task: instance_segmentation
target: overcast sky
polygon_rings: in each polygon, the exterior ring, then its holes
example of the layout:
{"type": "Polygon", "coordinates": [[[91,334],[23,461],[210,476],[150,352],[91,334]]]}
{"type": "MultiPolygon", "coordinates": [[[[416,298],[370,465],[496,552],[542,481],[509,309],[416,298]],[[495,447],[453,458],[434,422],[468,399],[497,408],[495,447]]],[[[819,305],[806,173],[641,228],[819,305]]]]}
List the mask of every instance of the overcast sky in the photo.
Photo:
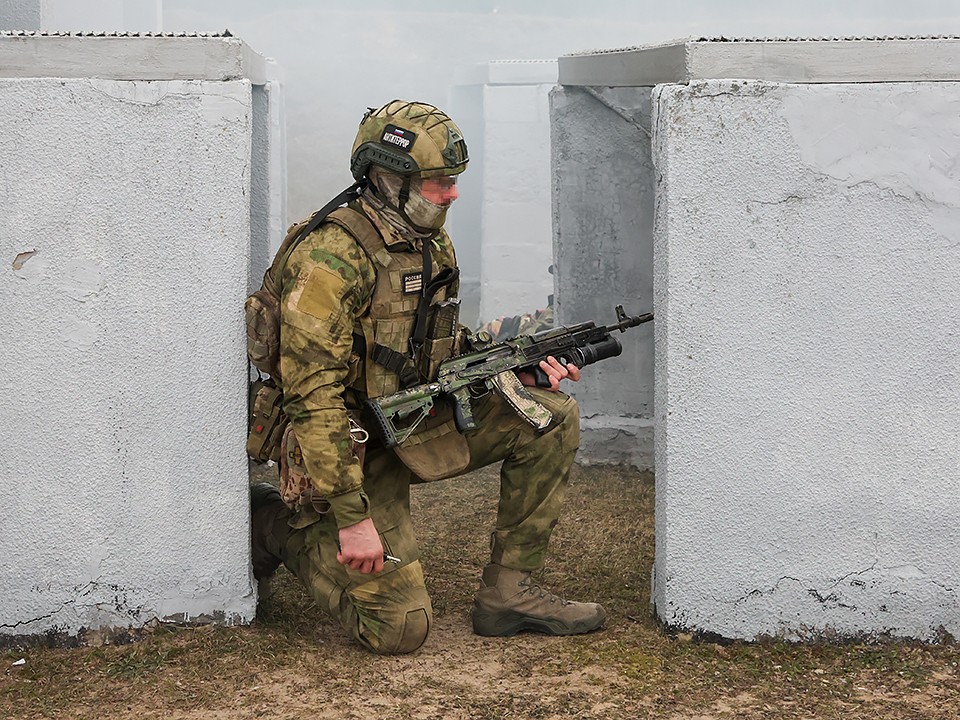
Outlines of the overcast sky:
{"type": "Polygon", "coordinates": [[[662,2],[611,0],[370,0],[163,0],[163,30],[230,30],[260,52],[276,59],[284,70],[288,126],[289,219],[309,213],[350,182],[348,163],[350,145],[363,109],[397,97],[425,100],[444,107],[458,68],[492,60],[549,58],[584,50],[635,46],[691,36],[759,37],[763,36],[960,35],[960,0],[805,0],[801,2],[746,0],[673,0],[662,2]]]}

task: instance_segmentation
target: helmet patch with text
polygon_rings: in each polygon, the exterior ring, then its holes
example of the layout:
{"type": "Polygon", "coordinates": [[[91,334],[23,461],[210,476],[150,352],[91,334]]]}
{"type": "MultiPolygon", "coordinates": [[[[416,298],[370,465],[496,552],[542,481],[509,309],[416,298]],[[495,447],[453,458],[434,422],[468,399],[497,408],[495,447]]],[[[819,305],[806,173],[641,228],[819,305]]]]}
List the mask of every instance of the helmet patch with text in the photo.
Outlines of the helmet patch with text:
{"type": "Polygon", "coordinates": [[[381,139],[381,143],[399,148],[404,151],[409,152],[412,148],[416,139],[416,134],[411,131],[400,128],[392,124],[388,124],[385,128],[381,139]]]}

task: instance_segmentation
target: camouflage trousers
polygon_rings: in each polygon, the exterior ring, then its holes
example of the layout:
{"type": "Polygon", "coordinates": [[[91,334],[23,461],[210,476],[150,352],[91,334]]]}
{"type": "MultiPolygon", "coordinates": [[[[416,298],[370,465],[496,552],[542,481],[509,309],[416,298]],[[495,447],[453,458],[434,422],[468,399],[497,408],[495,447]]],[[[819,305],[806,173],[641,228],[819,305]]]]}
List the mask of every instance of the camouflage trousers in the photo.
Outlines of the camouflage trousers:
{"type": "MultiPolygon", "coordinates": [[[[283,562],[305,585],[320,607],[338,620],[350,635],[371,651],[386,654],[411,652],[424,644],[432,623],[432,609],[419,559],[419,551],[410,516],[410,484],[418,480],[390,450],[382,449],[367,452],[364,469],[364,487],[370,501],[371,516],[381,536],[385,552],[402,560],[399,564],[386,563],[383,571],[373,575],[360,573],[336,562],[338,531],[334,517],[318,513],[309,505],[289,517],[287,527],[274,527],[276,546],[284,546],[283,562]]],[[[499,501],[491,561],[516,569],[530,571],[541,569],[550,536],[558,518],[570,471],[579,442],[579,412],[576,402],[565,394],[530,388],[531,395],[553,413],[553,422],[544,432],[537,432],[494,392],[473,405],[479,428],[466,434],[472,460],[466,472],[501,460],[499,501]]]]}

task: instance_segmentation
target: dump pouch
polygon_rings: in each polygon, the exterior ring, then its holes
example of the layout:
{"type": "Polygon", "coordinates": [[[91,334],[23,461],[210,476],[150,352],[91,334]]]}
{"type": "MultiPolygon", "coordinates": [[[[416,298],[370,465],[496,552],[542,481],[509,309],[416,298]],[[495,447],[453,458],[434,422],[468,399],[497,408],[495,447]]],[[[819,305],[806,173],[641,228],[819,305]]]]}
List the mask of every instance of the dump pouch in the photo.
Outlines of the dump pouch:
{"type": "Polygon", "coordinates": [[[327,500],[315,494],[312,480],[307,470],[301,448],[292,425],[289,425],[284,432],[280,457],[279,480],[279,491],[284,502],[294,513],[309,504],[318,514],[322,515],[329,511],[330,505],[327,500]]]}
{"type": "Polygon", "coordinates": [[[429,482],[454,477],[465,471],[470,462],[470,453],[468,444],[462,434],[457,430],[454,419],[452,401],[441,397],[435,402],[432,414],[426,417],[415,432],[393,449],[397,456],[420,480],[429,482]]]}
{"type": "Polygon", "coordinates": [[[261,464],[269,460],[278,461],[284,431],[289,421],[282,409],[282,391],[270,380],[258,380],[250,384],[249,415],[249,428],[246,448],[249,457],[261,464]]]}

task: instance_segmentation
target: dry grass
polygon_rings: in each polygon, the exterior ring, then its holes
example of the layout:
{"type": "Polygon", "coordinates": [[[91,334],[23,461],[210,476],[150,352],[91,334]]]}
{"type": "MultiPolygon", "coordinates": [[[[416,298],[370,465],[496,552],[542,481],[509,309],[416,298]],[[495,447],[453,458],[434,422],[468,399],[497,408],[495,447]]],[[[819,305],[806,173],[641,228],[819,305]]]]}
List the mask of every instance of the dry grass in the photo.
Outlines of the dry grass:
{"type": "Polygon", "coordinates": [[[429,643],[414,656],[382,658],[369,655],[345,640],[339,628],[314,606],[288,574],[282,571],[254,626],[246,628],[159,628],[135,644],[70,650],[37,649],[0,655],[0,718],[369,718],[702,718],[881,718],[946,720],[960,717],[960,650],[956,645],[928,646],[911,644],[802,646],[778,643],[716,645],[664,634],[649,614],[649,575],[653,557],[653,485],[651,476],[613,468],[577,468],[546,573],[546,583],[570,597],[603,601],[610,615],[606,630],[583,637],[559,638],[525,635],[510,639],[479,638],[470,633],[468,611],[495,512],[496,474],[488,469],[461,480],[418,487],[414,492],[415,511],[437,621],[429,643]],[[22,656],[26,665],[11,665],[22,656]]]}

